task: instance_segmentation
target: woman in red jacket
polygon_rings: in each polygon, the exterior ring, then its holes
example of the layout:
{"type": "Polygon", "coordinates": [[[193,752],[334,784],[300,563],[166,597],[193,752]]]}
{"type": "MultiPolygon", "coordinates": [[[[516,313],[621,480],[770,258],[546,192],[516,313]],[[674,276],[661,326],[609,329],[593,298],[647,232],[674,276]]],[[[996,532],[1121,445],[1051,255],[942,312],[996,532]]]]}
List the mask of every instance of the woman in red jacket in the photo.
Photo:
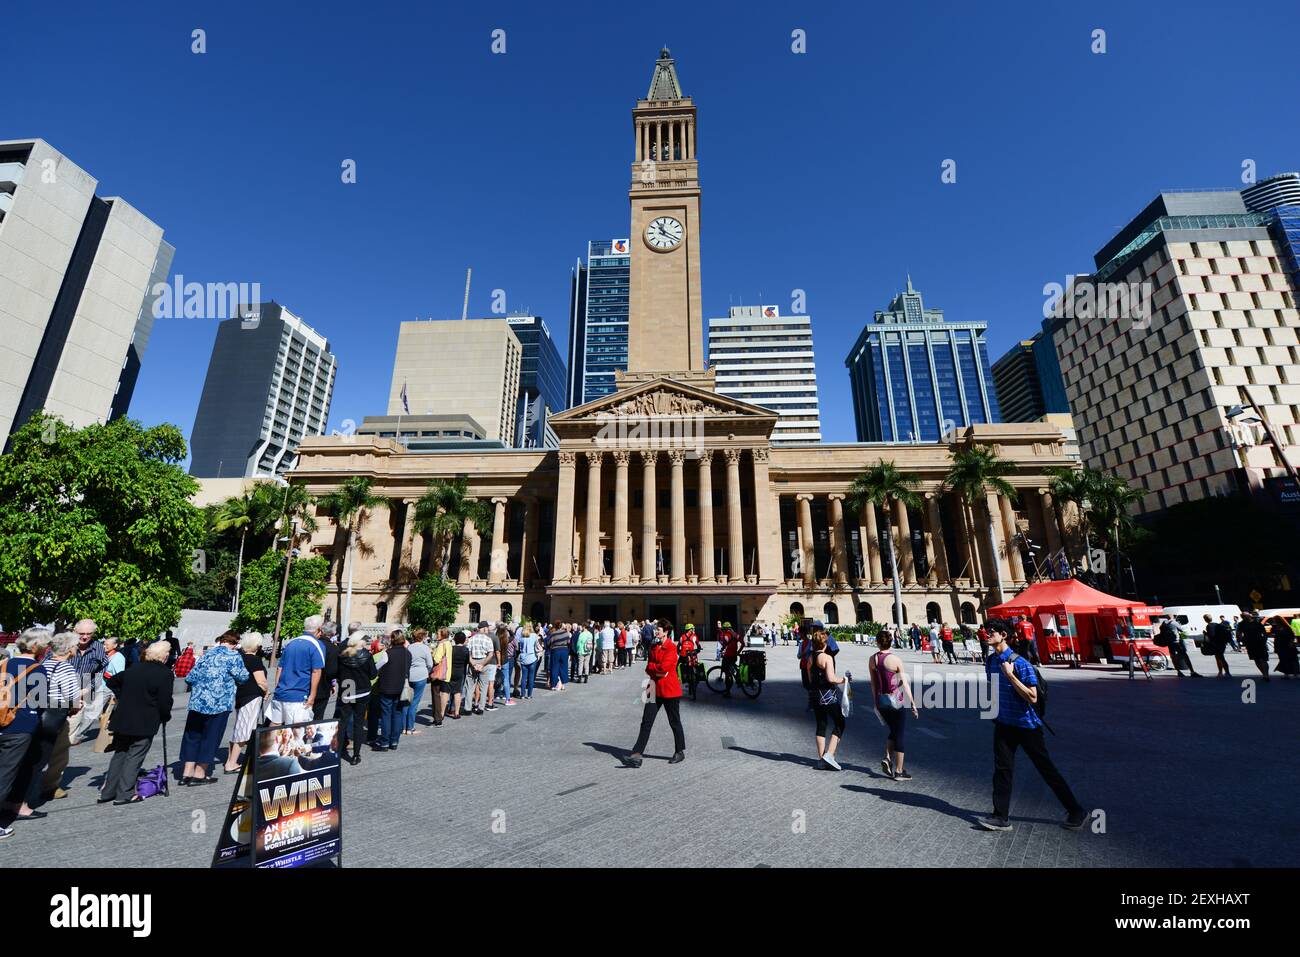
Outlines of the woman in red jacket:
{"type": "Polygon", "coordinates": [[[685,740],[679,710],[682,688],[677,674],[678,654],[677,647],[667,635],[667,623],[660,619],[655,628],[655,639],[648,656],[646,672],[653,681],[653,693],[645,702],[639,735],[632,752],[624,761],[629,767],[641,767],[643,753],[659,710],[662,706],[667,712],[668,720],[673,733],[675,751],[669,763],[679,763],[685,759],[685,740]]]}

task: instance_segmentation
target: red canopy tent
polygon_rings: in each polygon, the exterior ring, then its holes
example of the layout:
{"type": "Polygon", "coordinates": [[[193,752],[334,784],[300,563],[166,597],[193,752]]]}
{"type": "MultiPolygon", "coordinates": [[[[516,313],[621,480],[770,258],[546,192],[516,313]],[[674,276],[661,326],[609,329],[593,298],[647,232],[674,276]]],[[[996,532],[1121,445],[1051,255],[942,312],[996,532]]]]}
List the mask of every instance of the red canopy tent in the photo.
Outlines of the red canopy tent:
{"type": "Polygon", "coordinates": [[[1140,602],[1110,596],[1075,579],[1039,582],[1029,586],[1012,600],[988,609],[989,617],[1021,617],[1033,623],[1042,659],[1046,661],[1098,661],[1102,657],[1114,658],[1110,644],[1119,618],[1129,619],[1133,625],[1150,625],[1150,614],[1160,612],[1140,602]]]}

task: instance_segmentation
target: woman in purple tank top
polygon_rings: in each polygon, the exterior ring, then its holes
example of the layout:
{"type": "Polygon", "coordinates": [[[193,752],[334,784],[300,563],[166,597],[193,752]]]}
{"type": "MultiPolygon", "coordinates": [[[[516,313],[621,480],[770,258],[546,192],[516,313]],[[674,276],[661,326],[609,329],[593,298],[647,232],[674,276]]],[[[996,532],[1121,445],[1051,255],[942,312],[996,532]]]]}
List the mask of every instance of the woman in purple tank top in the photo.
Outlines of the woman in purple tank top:
{"type": "Polygon", "coordinates": [[[872,688],[872,700],[877,713],[888,728],[884,757],[881,762],[883,773],[895,780],[906,781],[912,779],[904,766],[904,738],[906,711],[910,708],[912,716],[920,718],[901,659],[890,651],[893,642],[892,635],[883,630],[877,637],[878,652],[872,657],[869,671],[872,688]]]}

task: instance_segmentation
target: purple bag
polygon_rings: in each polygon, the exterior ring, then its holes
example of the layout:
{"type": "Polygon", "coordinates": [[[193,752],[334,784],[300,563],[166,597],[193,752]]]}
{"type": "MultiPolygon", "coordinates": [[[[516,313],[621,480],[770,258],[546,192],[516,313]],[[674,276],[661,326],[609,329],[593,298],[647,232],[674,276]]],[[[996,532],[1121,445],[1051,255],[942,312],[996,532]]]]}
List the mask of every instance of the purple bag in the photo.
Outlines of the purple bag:
{"type": "Polygon", "coordinates": [[[169,785],[167,771],[166,725],[162,724],[161,729],[163,744],[163,763],[148,772],[142,772],[137,781],[136,791],[139,797],[146,799],[161,794],[169,797],[169,785]]]}

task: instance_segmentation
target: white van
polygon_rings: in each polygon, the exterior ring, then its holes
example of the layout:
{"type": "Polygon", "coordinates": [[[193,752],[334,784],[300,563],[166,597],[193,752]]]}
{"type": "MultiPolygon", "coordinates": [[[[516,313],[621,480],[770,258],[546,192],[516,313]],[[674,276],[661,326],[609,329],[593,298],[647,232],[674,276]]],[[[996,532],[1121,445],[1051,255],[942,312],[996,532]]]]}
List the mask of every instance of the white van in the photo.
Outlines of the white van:
{"type": "Polygon", "coordinates": [[[1191,605],[1187,606],[1164,606],[1166,617],[1170,617],[1176,622],[1187,637],[1200,641],[1204,634],[1205,626],[1204,616],[1208,614],[1215,622],[1223,615],[1231,625],[1234,617],[1240,617],[1241,609],[1236,605],[1191,605]]]}

